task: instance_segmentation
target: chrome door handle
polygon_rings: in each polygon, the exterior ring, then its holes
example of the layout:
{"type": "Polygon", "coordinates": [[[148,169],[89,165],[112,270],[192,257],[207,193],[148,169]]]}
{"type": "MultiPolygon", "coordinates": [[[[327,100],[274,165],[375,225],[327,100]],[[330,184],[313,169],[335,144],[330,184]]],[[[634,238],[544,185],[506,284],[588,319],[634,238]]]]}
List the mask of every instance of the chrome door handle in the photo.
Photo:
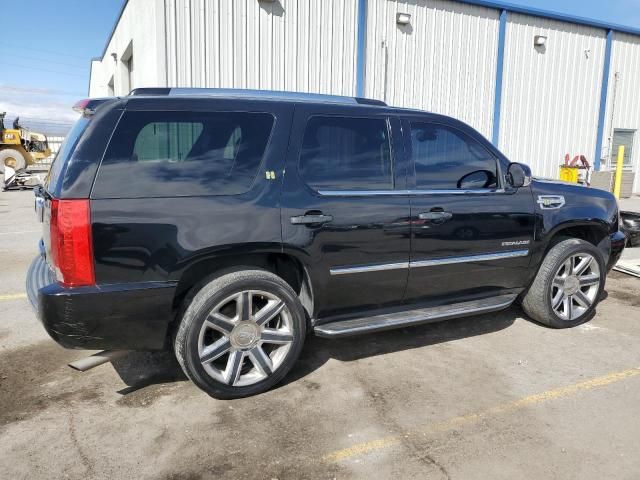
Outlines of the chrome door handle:
{"type": "Polygon", "coordinates": [[[304,214],[306,215],[295,216],[291,217],[291,224],[297,225],[322,224],[330,222],[333,220],[333,216],[329,215],[321,214],[304,214]]]}
{"type": "Polygon", "coordinates": [[[452,218],[453,214],[449,212],[439,211],[432,212],[426,212],[418,214],[418,218],[422,220],[437,220],[441,222],[447,221],[452,218]]]}

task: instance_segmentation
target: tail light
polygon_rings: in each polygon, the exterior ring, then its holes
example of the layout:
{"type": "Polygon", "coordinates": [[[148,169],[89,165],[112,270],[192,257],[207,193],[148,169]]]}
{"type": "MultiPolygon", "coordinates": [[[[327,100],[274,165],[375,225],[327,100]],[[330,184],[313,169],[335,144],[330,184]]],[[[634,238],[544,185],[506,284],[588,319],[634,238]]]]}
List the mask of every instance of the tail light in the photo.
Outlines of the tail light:
{"type": "Polygon", "coordinates": [[[73,287],[91,285],[95,285],[90,215],[90,201],[85,199],[63,200],[52,199],[51,204],[50,239],[51,245],[51,262],[59,282],[66,287],[73,287]]]}

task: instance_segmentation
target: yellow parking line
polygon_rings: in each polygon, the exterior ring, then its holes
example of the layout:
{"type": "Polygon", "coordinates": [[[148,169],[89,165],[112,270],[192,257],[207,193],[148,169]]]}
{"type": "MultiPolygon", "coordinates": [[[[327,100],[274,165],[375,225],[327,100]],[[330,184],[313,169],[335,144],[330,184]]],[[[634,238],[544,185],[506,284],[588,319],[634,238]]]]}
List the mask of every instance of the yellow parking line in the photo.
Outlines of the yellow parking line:
{"type": "Polygon", "coordinates": [[[8,294],[0,295],[0,301],[6,301],[10,300],[23,299],[27,298],[27,297],[26,293],[17,293],[13,294],[8,294]]]}
{"type": "Polygon", "coordinates": [[[447,431],[462,425],[475,423],[487,417],[510,412],[528,407],[563,398],[585,391],[615,383],[625,379],[640,375],[640,368],[632,368],[624,371],[609,374],[583,382],[539,393],[496,406],[483,411],[453,418],[436,424],[430,425],[423,429],[398,435],[381,438],[358,444],[326,454],[321,459],[328,461],[336,462],[390,447],[399,444],[403,438],[418,435],[447,431]]]}

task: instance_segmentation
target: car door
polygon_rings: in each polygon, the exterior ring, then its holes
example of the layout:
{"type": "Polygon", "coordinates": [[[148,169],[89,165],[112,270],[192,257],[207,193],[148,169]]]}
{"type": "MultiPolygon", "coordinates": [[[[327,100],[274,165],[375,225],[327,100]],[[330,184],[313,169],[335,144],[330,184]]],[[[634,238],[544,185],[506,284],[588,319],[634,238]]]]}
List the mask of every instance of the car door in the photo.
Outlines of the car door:
{"type": "Polygon", "coordinates": [[[406,190],[406,174],[399,120],[392,118],[384,108],[376,107],[298,104],[295,111],[282,196],[282,226],[284,250],[297,257],[307,270],[313,291],[315,317],[326,317],[398,303],[402,300],[407,281],[409,252],[409,202],[406,190]]]}
{"type": "Polygon", "coordinates": [[[409,160],[411,197],[412,241],[409,279],[406,297],[407,301],[424,300],[460,300],[494,295],[520,289],[525,285],[530,258],[529,253],[534,233],[534,208],[530,186],[517,189],[505,188],[504,174],[509,163],[480,135],[465,125],[458,122],[449,123],[441,117],[431,118],[425,116],[403,119],[405,148],[409,160]]]}

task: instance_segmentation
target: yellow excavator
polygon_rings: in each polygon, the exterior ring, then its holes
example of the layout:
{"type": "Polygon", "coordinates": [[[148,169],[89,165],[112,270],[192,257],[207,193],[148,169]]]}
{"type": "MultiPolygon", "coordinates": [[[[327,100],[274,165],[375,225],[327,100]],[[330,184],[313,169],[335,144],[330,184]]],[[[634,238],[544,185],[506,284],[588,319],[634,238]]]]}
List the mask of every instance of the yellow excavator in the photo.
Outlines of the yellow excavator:
{"type": "Polygon", "coordinates": [[[14,119],[13,128],[6,128],[4,122],[6,112],[0,112],[0,177],[4,175],[5,189],[12,184],[24,187],[32,186],[38,180],[25,171],[27,167],[49,156],[51,151],[48,145],[47,137],[43,134],[31,131],[19,124],[19,118],[14,119]]]}

